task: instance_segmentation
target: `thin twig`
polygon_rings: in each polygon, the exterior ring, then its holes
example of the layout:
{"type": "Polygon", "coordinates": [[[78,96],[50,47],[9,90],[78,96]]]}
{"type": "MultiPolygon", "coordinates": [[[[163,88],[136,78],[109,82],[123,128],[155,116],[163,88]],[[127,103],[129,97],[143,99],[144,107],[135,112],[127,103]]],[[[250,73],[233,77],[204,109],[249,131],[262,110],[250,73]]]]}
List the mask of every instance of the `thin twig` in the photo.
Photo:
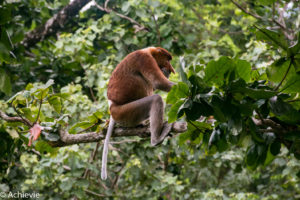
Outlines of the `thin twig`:
{"type": "Polygon", "coordinates": [[[128,161],[129,159],[130,161],[130,155],[127,160],[126,158],[126,161],[124,161],[119,171],[118,172],[118,173],[115,178],[111,186],[111,188],[112,188],[116,189],[118,185],[119,180],[123,173],[122,172],[122,171],[125,167],[128,161]]]}
{"type": "Polygon", "coordinates": [[[273,132],[273,133],[278,131],[274,129],[259,129],[260,132],[266,133],[273,132]]]}
{"type": "Polygon", "coordinates": [[[161,36],[158,24],[153,11],[150,9],[151,11],[151,15],[154,21],[157,34],[158,44],[159,47],[161,43],[161,36]]]}
{"type": "Polygon", "coordinates": [[[257,19],[262,20],[264,19],[260,16],[247,10],[247,9],[243,7],[239,4],[233,0],[230,1],[234,4],[241,10],[245,13],[252,16],[257,19]]]}
{"type": "Polygon", "coordinates": [[[43,101],[42,97],[41,96],[40,103],[40,104],[37,117],[34,123],[35,124],[36,124],[39,118],[40,114],[43,101]]]}
{"type": "MultiPolygon", "coordinates": [[[[99,147],[101,142],[99,142],[101,141],[97,142],[96,146],[91,154],[89,161],[89,163],[93,163],[93,162],[95,159],[96,155],[98,152],[99,147]]],[[[90,171],[87,167],[84,173],[83,177],[85,180],[88,176],[90,171]]]]}
{"type": "Polygon", "coordinates": [[[101,178],[100,179],[98,175],[94,175],[97,177],[98,182],[96,183],[99,183],[105,190],[109,190],[109,189],[103,182],[101,178]]]}
{"type": "Polygon", "coordinates": [[[100,6],[95,0],[92,0],[93,3],[99,10],[109,13],[113,12],[114,13],[118,16],[129,21],[133,24],[137,25],[139,30],[144,30],[149,31],[148,28],[145,27],[133,19],[125,15],[119,13],[109,8],[107,8],[107,3],[109,2],[105,3],[105,7],[100,6]]]}
{"type": "Polygon", "coordinates": [[[281,29],[286,29],[286,27],[278,21],[275,19],[275,3],[273,3],[272,8],[272,21],[278,25],[281,29]]]}
{"type": "Polygon", "coordinates": [[[104,197],[109,197],[109,196],[101,194],[91,191],[87,189],[84,190],[84,191],[89,194],[93,195],[97,197],[103,198],[104,197]]]}
{"type": "Polygon", "coordinates": [[[95,96],[92,88],[90,87],[89,86],[89,90],[92,98],[94,102],[97,102],[97,100],[95,96]]]}
{"type": "Polygon", "coordinates": [[[285,102],[291,103],[300,101],[300,99],[294,99],[290,100],[288,100],[285,102]]]}
{"type": "Polygon", "coordinates": [[[197,127],[191,120],[188,120],[189,123],[194,126],[197,130],[202,131],[202,130],[197,127]]]}
{"type": "Polygon", "coordinates": [[[257,110],[254,111],[258,114],[258,116],[263,123],[264,121],[264,119],[260,112],[257,110]]]}
{"type": "Polygon", "coordinates": [[[147,141],[150,139],[146,138],[142,138],[139,140],[128,140],[116,141],[112,142],[112,141],[108,143],[113,144],[119,144],[128,143],[132,143],[136,142],[139,143],[143,141],[147,141]]]}
{"type": "Polygon", "coordinates": [[[82,130],[77,132],[77,134],[79,134],[85,132],[90,129],[94,127],[99,124],[99,121],[96,122],[96,123],[82,130]]]}

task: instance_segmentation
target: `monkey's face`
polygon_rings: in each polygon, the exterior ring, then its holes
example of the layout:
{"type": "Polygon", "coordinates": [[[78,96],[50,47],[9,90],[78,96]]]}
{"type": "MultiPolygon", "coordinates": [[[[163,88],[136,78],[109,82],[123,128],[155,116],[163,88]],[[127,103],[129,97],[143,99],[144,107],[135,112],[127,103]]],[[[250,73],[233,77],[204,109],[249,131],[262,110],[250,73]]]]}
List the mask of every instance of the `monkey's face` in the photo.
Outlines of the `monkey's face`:
{"type": "Polygon", "coordinates": [[[166,78],[169,78],[170,73],[171,73],[167,68],[163,67],[162,69],[161,67],[161,70],[166,78]]]}
{"type": "Polygon", "coordinates": [[[162,48],[158,47],[152,53],[152,54],[156,61],[159,67],[163,73],[165,77],[169,78],[170,73],[175,73],[175,71],[171,64],[170,65],[170,60],[172,60],[172,57],[170,53],[166,50],[162,48]]]}
{"type": "Polygon", "coordinates": [[[170,74],[171,73],[175,73],[175,72],[172,66],[169,61],[164,60],[166,61],[160,65],[159,66],[165,77],[169,78],[170,74]]]}

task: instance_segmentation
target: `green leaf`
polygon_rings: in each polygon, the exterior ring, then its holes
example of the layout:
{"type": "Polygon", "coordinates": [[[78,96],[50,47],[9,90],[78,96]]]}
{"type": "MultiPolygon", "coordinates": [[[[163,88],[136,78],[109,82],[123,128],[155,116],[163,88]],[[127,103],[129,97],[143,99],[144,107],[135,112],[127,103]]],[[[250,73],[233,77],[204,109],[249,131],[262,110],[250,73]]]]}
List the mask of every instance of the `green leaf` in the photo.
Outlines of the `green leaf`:
{"type": "Polygon", "coordinates": [[[55,154],[58,150],[58,148],[52,148],[47,142],[43,141],[37,141],[35,145],[35,149],[41,153],[41,154],[48,153],[55,154]]]}
{"type": "Polygon", "coordinates": [[[236,66],[237,75],[241,78],[247,82],[249,82],[251,79],[251,67],[250,63],[244,60],[237,59],[235,60],[236,66]]]}
{"type": "Polygon", "coordinates": [[[275,82],[273,83],[278,83],[283,79],[284,75],[287,71],[288,67],[290,63],[290,60],[286,60],[286,59],[287,58],[283,57],[277,60],[269,66],[267,68],[267,75],[270,81],[275,82]]]}
{"type": "Polygon", "coordinates": [[[38,89],[34,92],[34,96],[40,100],[44,99],[49,93],[49,88],[45,88],[47,89],[38,89]]]}
{"type": "Polygon", "coordinates": [[[12,41],[14,44],[18,43],[22,41],[24,37],[24,33],[23,30],[19,30],[17,31],[13,34],[12,41]]]}
{"type": "Polygon", "coordinates": [[[148,3],[151,7],[156,8],[160,6],[160,2],[158,1],[152,0],[148,0],[148,3]]]}
{"type": "Polygon", "coordinates": [[[271,110],[276,116],[278,118],[283,121],[287,123],[300,123],[300,112],[293,108],[293,106],[285,102],[280,98],[277,95],[269,100],[269,105],[271,110]]]}
{"type": "Polygon", "coordinates": [[[4,44],[0,42],[0,65],[2,61],[3,62],[10,63],[11,58],[10,57],[10,52],[4,44]]]}
{"type": "Polygon", "coordinates": [[[265,6],[271,5],[277,1],[275,0],[261,0],[256,2],[258,3],[265,6]]]}
{"type": "Polygon", "coordinates": [[[4,92],[6,95],[10,95],[11,93],[12,88],[10,78],[3,69],[0,69],[0,91],[4,92]]]}
{"type": "Polygon", "coordinates": [[[57,134],[53,133],[49,133],[45,131],[42,131],[42,135],[44,136],[47,141],[53,141],[51,142],[58,141],[60,138],[61,137],[57,134]]]}
{"type": "Polygon", "coordinates": [[[218,96],[214,95],[211,102],[212,106],[214,110],[214,114],[213,114],[216,119],[217,120],[221,122],[225,122],[226,120],[226,119],[225,115],[223,111],[224,105],[225,103],[223,99],[222,99],[218,96]]]}
{"type": "Polygon", "coordinates": [[[56,96],[52,96],[48,98],[48,100],[49,104],[53,107],[56,112],[60,114],[62,106],[61,104],[61,100],[60,97],[56,96]]]}
{"type": "Polygon", "coordinates": [[[205,74],[204,81],[208,83],[214,83],[219,86],[223,85],[224,79],[225,81],[224,74],[227,72],[235,66],[233,62],[230,58],[224,56],[219,59],[220,60],[215,61],[213,60],[208,63],[205,69],[205,74]]]}
{"type": "Polygon", "coordinates": [[[180,107],[181,107],[184,102],[184,100],[180,100],[178,101],[174,104],[172,106],[169,112],[168,113],[168,122],[170,123],[176,121],[176,120],[178,116],[178,111],[180,107]]]}
{"type": "Polygon", "coordinates": [[[266,166],[270,164],[276,157],[270,152],[270,146],[272,145],[269,145],[266,158],[264,164],[264,166],[266,166]]]}
{"type": "Polygon", "coordinates": [[[125,1],[122,5],[122,10],[123,12],[127,12],[130,6],[130,2],[129,1],[125,1]]]}
{"type": "Polygon", "coordinates": [[[178,99],[177,98],[177,93],[176,95],[177,91],[178,85],[174,85],[170,91],[169,92],[167,96],[166,102],[170,104],[174,104],[176,103],[178,99]]]}
{"type": "Polygon", "coordinates": [[[183,82],[180,82],[177,84],[178,88],[177,86],[176,97],[179,98],[186,98],[189,94],[189,88],[187,84],[183,82]]]}
{"type": "Polygon", "coordinates": [[[2,25],[6,23],[11,20],[11,9],[8,7],[4,7],[6,6],[2,7],[1,6],[0,13],[0,25],[2,25]]]}
{"type": "Polygon", "coordinates": [[[279,141],[275,140],[270,146],[270,152],[273,153],[271,154],[275,156],[279,154],[280,152],[281,147],[281,143],[279,141]]]}
{"type": "Polygon", "coordinates": [[[285,134],[284,135],[284,139],[286,139],[290,141],[293,141],[300,140],[300,132],[298,131],[292,131],[290,132],[289,132],[285,134]]]}
{"type": "Polygon", "coordinates": [[[232,83],[230,86],[230,91],[233,93],[238,93],[243,94],[250,97],[254,99],[267,99],[272,97],[278,93],[276,91],[272,91],[267,89],[257,89],[246,87],[246,85],[243,80],[238,80],[233,82],[232,83]]]}
{"type": "Polygon", "coordinates": [[[11,41],[10,35],[8,34],[7,30],[3,29],[2,30],[0,37],[2,43],[6,46],[7,50],[12,50],[13,46],[12,42],[11,41]]]}
{"type": "Polygon", "coordinates": [[[84,129],[89,127],[93,125],[95,123],[92,123],[88,121],[85,121],[77,123],[70,128],[69,131],[70,134],[74,134],[79,131],[81,130],[78,128],[84,129]]]}
{"type": "Polygon", "coordinates": [[[54,80],[53,79],[49,79],[46,84],[45,83],[44,89],[48,88],[54,84],[54,80]]]}
{"type": "Polygon", "coordinates": [[[282,87],[281,91],[280,92],[291,93],[296,93],[300,92],[300,74],[295,73],[293,74],[292,74],[282,87]]]}
{"type": "Polygon", "coordinates": [[[209,93],[211,91],[211,87],[208,87],[203,80],[199,76],[195,75],[191,75],[188,80],[189,80],[189,81],[192,85],[191,92],[194,97],[196,94],[203,93],[209,93]]]}
{"type": "Polygon", "coordinates": [[[272,43],[275,47],[279,47],[278,46],[285,50],[289,49],[288,48],[288,44],[283,34],[281,33],[270,30],[269,30],[265,28],[261,29],[259,27],[257,33],[256,31],[256,36],[258,40],[262,40],[263,41],[272,43]]]}
{"type": "Polygon", "coordinates": [[[176,103],[179,99],[186,98],[189,94],[189,89],[188,85],[183,82],[179,82],[179,83],[173,86],[171,90],[168,94],[166,102],[172,104],[176,103]]]}
{"type": "Polygon", "coordinates": [[[257,149],[255,144],[251,146],[250,146],[247,151],[246,160],[246,162],[247,166],[253,169],[255,169],[257,165],[258,155],[257,149]]]}
{"type": "Polygon", "coordinates": [[[67,178],[66,178],[60,183],[59,188],[63,191],[70,191],[73,186],[74,182],[75,183],[73,179],[67,178]]]}
{"type": "Polygon", "coordinates": [[[260,145],[256,145],[257,150],[258,154],[258,157],[257,164],[262,164],[262,166],[265,162],[267,155],[268,148],[266,147],[269,147],[264,144],[258,144],[260,145]]]}
{"type": "Polygon", "coordinates": [[[292,63],[295,69],[296,73],[298,73],[299,75],[300,69],[300,58],[294,58],[292,63]]]}
{"type": "Polygon", "coordinates": [[[21,108],[20,110],[21,112],[25,117],[26,118],[32,122],[34,122],[36,117],[35,117],[37,113],[37,111],[34,112],[34,111],[29,108],[21,108]]]}

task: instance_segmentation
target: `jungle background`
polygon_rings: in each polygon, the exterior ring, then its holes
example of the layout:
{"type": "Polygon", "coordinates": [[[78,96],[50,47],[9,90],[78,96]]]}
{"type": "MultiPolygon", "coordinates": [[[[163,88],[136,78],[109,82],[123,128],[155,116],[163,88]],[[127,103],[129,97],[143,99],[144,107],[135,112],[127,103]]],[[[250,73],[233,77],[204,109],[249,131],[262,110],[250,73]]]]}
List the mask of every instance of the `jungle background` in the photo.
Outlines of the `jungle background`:
{"type": "Polygon", "coordinates": [[[38,192],[42,199],[300,199],[300,96],[300,4],[298,0],[245,0],[241,1],[229,0],[131,0],[127,1],[113,0],[72,0],[0,0],[0,192],[6,195],[10,192],[38,192]],[[112,138],[108,160],[108,180],[100,180],[101,155],[104,135],[109,117],[106,93],[108,80],[113,69],[129,53],[150,46],[161,46],[173,54],[171,62],[177,73],[169,78],[177,83],[169,93],[158,92],[166,102],[166,119],[170,122],[187,122],[187,130],[168,138],[158,147],[151,147],[149,137],[127,136],[112,138]],[[66,133],[72,136],[90,134],[97,137],[88,141],[79,140],[71,143],[61,137],[66,133]]]}

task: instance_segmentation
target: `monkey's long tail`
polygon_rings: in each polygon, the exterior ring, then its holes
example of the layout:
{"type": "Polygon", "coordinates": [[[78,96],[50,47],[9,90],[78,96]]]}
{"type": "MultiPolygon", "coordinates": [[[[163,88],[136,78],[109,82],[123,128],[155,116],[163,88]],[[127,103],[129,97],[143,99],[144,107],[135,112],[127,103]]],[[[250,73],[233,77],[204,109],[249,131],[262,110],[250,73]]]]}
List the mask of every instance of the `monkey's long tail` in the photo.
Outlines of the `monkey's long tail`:
{"type": "Polygon", "coordinates": [[[107,163],[108,151],[109,141],[113,131],[115,123],[115,122],[111,115],[110,118],[110,120],[109,125],[106,136],[104,144],[102,159],[102,163],[101,176],[102,180],[106,180],[107,178],[107,163]]]}

